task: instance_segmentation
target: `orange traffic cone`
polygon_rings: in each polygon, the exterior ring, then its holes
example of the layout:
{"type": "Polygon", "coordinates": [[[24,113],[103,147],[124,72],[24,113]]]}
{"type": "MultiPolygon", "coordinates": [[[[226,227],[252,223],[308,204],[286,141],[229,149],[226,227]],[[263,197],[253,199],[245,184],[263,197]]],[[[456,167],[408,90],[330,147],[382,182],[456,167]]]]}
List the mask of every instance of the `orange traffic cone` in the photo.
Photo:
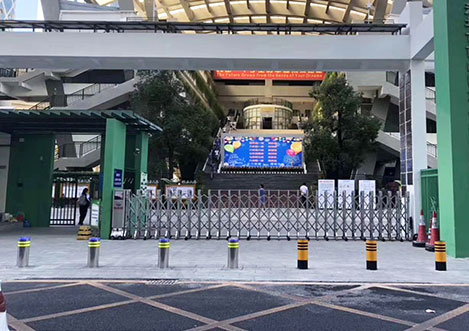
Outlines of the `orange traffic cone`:
{"type": "Polygon", "coordinates": [[[433,213],[430,240],[425,245],[425,249],[428,251],[432,251],[432,253],[435,249],[435,243],[436,241],[440,241],[440,236],[437,215],[435,211],[433,213]]]}
{"type": "Polygon", "coordinates": [[[414,247],[425,247],[426,242],[427,240],[426,231],[426,227],[423,210],[421,210],[419,226],[418,236],[417,240],[413,241],[413,243],[412,243],[414,247]]]}

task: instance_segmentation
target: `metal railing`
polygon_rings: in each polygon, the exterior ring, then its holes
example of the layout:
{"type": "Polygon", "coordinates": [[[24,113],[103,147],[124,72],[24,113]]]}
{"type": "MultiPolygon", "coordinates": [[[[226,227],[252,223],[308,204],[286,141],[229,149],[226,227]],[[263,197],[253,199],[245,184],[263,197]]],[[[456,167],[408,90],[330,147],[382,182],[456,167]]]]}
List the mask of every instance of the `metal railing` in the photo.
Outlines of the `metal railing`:
{"type": "Polygon", "coordinates": [[[71,94],[66,96],[67,98],[67,105],[69,106],[74,103],[80,100],[84,100],[85,99],[93,96],[103,91],[116,86],[119,84],[106,84],[96,83],[92,85],[91,85],[71,94]]]}
{"type": "Polygon", "coordinates": [[[50,98],[48,96],[47,98],[34,105],[27,110],[47,110],[51,108],[50,102],[50,98]]]}
{"type": "Polygon", "coordinates": [[[356,24],[342,23],[320,24],[280,24],[268,23],[264,24],[252,23],[219,23],[185,22],[143,21],[74,21],[4,20],[0,20],[0,31],[12,31],[16,30],[37,32],[41,33],[73,31],[87,31],[105,33],[122,33],[132,31],[142,31],[170,33],[180,33],[190,31],[202,33],[226,33],[230,34],[247,31],[259,31],[290,35],[295,32],[312,33],[321,33],[353,35],[359,33],[377,33],[400,34],[402,29],[406,28],[407,24],[394,24],[386,22],[354,23],[356,24]]]}
{"type": "Polygon", "coordinates": [[[426,87],[425,92],[426,100],[430,100],[434,102],[436,102],[436,92],[434,88],[432,88],[426,87]]]}
{"type": "Polygon", "coordinates": [[[437,150],[437,145],[433,144],[429,142],[427,142],[427,153],[435,158],[437,158],[437,154],[438,148],[437,150]]]}
{"type": "Polygon", "coordinates": [[[83,157],[83,156],[100,148],[101,146],[101,136],[97,136],[85,142],[79,142],[69,143],[58,146],[56,152],[55,159],[58,159],[62,157],[70,157],[70,155],[76,155],[77,158],[83,157]]]}
{"type": "Polygon", "coordinates": [[[240,190],[210,192],[203,194],[199,191],[194,197],[185,199],[181,196],[168,197],[159,191],[154,199],[144,195],[129,195],[126,201],[126,218],[124,231],[127,237],[140,238],[156,238],[165,237],[179,239],[219,239],[234,236],[244,239],[294,239],[298,238],[319,239],[363,239],[371,238],[383,240],[410,240],[412,236],[411,224],[409,214],[409,197],[389,192],[385,193],[352,195],[332,193],[319,194],[315,193],[303,198],[298,191],[267,191],[260,195],[258,191],[240,190]]]}
{"type": "MultiPolygon", "coordinates": [[[[427,154],[436,158],[437,158],[437,145],[429,142],[428,140],[427,143],[427,154]]],[[[400,140],[400,133],[396,132],[383,132],[387,135],[400,140]]]]}
{"type": "Polygon", "coordinates": [[[287,107],[288,108],[293,109],[293,104],[290,102],[284,99],[278,98],[252,98],[254,99],[250,99],[244,103],[244,107],[245,107],[262,104],[269,104],[287,107]]]}

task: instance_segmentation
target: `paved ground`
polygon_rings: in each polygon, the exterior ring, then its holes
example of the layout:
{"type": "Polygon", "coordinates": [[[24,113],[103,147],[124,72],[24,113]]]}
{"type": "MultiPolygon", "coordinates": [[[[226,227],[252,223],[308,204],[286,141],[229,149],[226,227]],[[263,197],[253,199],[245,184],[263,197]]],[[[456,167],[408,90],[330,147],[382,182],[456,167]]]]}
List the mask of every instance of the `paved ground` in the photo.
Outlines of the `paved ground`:
{"type": "Polygon", "coordinates": [[[456,259],[448,258],[448,272],[438,272],[434,270],[434,254],[418,248],[413,248],[410,242],[378,242],[378,271],[365,271],[365,245],[363,241],[310,241],[309,258],[310,270],[300,270],[296,269],[297,253],[295,241],[261,240],[241,241],[240,245],[239,260],[240,270],[226,270],[227,252],[227,242],[223,240],[172,240],[170,251],[170,269],[166,270],[157,269],[157,241],[150,240],[103,241],[100,256],[100,269],[91,269],[86,267],[87,257],[87,242],[75,240],[77,228],[38,228],[24,229],[15,225],[0,226],[0,250],[2,254],[0,261],[0,278],[4,280],[50,278],[73,279],[178,279],[204,281],[307,281],[330,282],[441,283],[469,284],[469,259],[456,259]],[[30,235],[32,239],[30,262],[30,267],[21,269],[16,267],[17,241],[21,235],[30,235]]]}
{"type": "Polygon", "coordinates": [[[251,283],[227,282],[144,281],[80,280],[43,280],[37,281],[4,282],[2,286],[6,299],[9,322],[12,330],[182,330],[341,330],[449,330],[460,331],[469,329],[469,286],[403,284],[388,286],[380,284],[286,283],[264,282],[251,283]]]}

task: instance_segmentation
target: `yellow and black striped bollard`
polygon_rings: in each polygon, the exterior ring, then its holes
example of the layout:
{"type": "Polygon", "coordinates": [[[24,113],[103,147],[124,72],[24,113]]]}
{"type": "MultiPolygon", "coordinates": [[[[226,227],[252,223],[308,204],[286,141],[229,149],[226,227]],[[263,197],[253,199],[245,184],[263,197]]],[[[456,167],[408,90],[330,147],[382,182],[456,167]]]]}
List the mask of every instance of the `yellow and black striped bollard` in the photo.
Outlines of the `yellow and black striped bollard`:
{"type": "Polygon", "coordinates": [[[377,241],[371,240],[367,240],[366,243],[366,269],[369,270],[377,270],[377,241]]]}
{"type": "Polygon", "coordinates": [[[99,254],[101,242],[101,238],[90,238],[88,242],[88,256],[87,263],[88,267],[93,268],[95,268],[99,267],[99,254]]]}
{"type": "Polygon", "coordinates": [[[159,246],[158,265],[160,269],[165,269],[169,267],[169,258],[170,240],[167,238],[161,238],[159,241],[159,246]]]}
{"type": "Polygon", "coordinates": [[[240,247],[239,240],[238,238],[230,238],[228,244],[228,256],[227,267],[230,269],[237,269],[238,267],[239,247],[240,247]]]}
{"type": "Polygon", "coordinates": [[[435,243],[435,269],[438,271],[446,271],[447,269],[447,263],[446,246],[446,242],[438,241],[436,242],[435,243]]]}
{"type": "Polygon", "coordinates": [[[308,240],[298,240],[297,243],[298,254],[298,258],[297,265],[298,269],[308,269],[308,247],[309,243],[308,240]]]}
{"type": "Polygon", "coordinates": [[[29,265],[29,252],[31,244],[31,238],[29,237],[21,237],[18,241],[17,265],[19,267],[28,267],[29,265]]]}

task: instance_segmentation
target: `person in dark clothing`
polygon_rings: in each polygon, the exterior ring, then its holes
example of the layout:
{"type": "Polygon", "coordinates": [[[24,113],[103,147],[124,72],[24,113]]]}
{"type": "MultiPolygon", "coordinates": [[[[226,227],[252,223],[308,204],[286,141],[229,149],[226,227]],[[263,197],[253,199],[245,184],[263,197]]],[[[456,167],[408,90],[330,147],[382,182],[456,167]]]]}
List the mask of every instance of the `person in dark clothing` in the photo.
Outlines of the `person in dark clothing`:
{"type": "Polygon", "coordinates": [[[84,188],[81,195],[78,200],[79,210],[80,216],[78,225],[83,225],[83,223],[90,205],[90,198],[88,194],[88,188],[84,188]]]}

